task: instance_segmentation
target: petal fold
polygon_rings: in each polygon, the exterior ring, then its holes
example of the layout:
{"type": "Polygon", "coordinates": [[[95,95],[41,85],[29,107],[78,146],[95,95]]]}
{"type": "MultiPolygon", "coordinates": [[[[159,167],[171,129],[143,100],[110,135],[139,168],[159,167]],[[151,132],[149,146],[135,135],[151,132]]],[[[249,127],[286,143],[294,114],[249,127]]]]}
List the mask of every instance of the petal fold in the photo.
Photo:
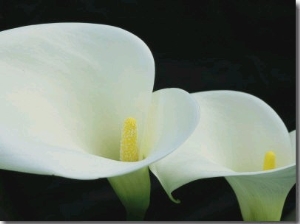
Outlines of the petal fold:
{"type": "Polygon", "coordinates": [[[296,139],[297,141],[296,134],[296,130],[294,130],[288,134],[290,134],[290,136],[292,148],[296,154],[296,139]]]}
{"type": "Polygon", "coordinates": [[[185,142],[195,129],[199,121],[199,110],[197,102],[192,98],[190,94],[183,90],[174,88],[164,89],[154,92],[153,95],[146,127],[143,137],[141,148],[144,157],[153,162],[164,157],[172,152],[185,142]]]}

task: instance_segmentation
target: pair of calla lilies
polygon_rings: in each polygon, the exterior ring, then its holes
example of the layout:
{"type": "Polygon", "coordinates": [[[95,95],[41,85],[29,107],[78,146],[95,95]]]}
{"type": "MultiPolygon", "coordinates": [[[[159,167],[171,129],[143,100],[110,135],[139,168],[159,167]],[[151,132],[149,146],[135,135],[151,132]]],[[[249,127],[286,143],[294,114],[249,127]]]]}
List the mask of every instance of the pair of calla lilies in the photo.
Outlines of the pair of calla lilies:
{"type": "Polygon", "coordinates": [[[103,25],[75,23],[59,23],[29,26],[0,32],[0,168],[15,171],[80,179],[107,178],[127,210],[128,219],[142,219],[149,205],[150,189],[149,168],[159,180],[170,198],[175,201],[170,192],[183,185],[200,178],[225,177],[236,194],[244,220],[280,220],[283,206],[288,193],[296,181],[295,160],[295,131],[290,134],[281,119],[266,103],[249,94],[232,91],[212,91],[190,94],[181,89],[171,88],[152,92],[155,69],[153,57],[146,44],[133,34],[119,28],[103,25]]]}

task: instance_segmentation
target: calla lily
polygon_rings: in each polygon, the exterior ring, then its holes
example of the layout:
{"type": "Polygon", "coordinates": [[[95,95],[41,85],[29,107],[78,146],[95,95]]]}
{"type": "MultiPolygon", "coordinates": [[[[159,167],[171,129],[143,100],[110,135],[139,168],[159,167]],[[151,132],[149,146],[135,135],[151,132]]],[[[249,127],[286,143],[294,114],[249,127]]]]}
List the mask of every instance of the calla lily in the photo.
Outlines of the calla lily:
{"type": "Polygon", "coordinates": [[[261,100],[249,94],[232,91],[209,91],[192,94],[198,102],[200,107],[201,121],[193,134],[180,148],[165,158],[150,166],[151,170],[158,178],[171,199],[177,201],[171,196],[172,191],[189,182],[202,178],[225,177],[233,189],[237,197],[244,221],[274,221],[280,219],[284,202],[288,193],[296,181],[295,156],[295,130],[289,134],[284,124],[274,110],[261,100]],[[275,167],[268,170],[263,170],[263,164],[268,165],[268,159],[276,162],[275,167]],[[263,159],[267,152],[267,160],[263,159]],[[272,156],[276,155],[276,160],[272,156]]]}
{"type": "Polygon", "coordinates": [[[0,169],[46,175],[55,175],[69,178],[82,179],[108,178],[114,189],[127,210],[129,219],[142,219],[149,203],[150,186],[148,165],[162,158],[173,151],[186,140],[195,128],[198,121],[198,103],[186,92],[179,89],[164,89],[152,93],[154,81],[154,62],[152,54],[144,42],[134,35],[122,29],[105,25],[74,23],[59,23],[28,26],[0,32],[0,169]],[[133,140],[125,143],[125,148],[130,148],[133,142],[138,154],[138,158],[120,161],[120,144],[133,130],[135,134],[133,140]],[[135,130],[123,123],[130,119],[135,123],[135,130]],[[125,135],[122,140],[122,131],[125,135]]]}

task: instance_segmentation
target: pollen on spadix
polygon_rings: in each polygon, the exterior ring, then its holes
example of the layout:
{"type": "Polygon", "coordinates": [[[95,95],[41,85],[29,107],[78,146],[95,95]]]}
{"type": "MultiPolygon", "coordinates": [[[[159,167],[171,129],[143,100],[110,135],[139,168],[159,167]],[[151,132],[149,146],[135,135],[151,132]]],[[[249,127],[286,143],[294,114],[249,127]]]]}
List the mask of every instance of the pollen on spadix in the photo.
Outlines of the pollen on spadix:
{"type": "Polygon", "coordinates": [[[137,161],[138,161],[139,157],[138,156],[137,135],[137,124],[136,119],[130,117],[126,119],[125,119],[122,132],[120,148],[120,161],[132,162],[137,161]]]}
{"type": "Polygon", "coordinates": [[[266,152],[264,160],[263,169],[264,170],[270,170],[275,168],[276,164],[275,165],[276,161],[276,156],[274,152],[273,151],[269,151],[267,152],[266,152]]]}

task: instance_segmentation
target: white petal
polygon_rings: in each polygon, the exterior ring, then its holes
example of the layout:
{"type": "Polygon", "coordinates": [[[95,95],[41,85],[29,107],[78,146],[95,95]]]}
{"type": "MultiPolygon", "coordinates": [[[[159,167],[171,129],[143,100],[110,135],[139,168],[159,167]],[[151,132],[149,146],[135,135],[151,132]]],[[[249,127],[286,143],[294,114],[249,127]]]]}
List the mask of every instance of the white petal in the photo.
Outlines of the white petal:
{"type": "MultiPolygon", "coordinates": [[[[154,61],[151,53],[147,46],[138,38],[132,34],[119,28],[104,25],[73,23],[58,23],[56,24],[35,25],[0,32],[0,121],[2,129],[11,133],[14,137],[13,141],[23,138],[30,141],[68,149],[81,151],[116,159],[118,158],[120,136],[123,120],[129,116],[136,117],[142,130],[151,99],[154,77],[154,61]]],[[[7,147],[2,147],[1,154],[6,153],[7,147]]]]}
{"type": "Polygon", "coordinates": [[[171,192],[181,186],[192,181],[203,178],[238,175],[248,175],[261,172],[263,164],[264,155],[266,151],[273,150],[277,156],[277,166],[283,168],[295,164],[295,154],[291,147],[289,136],[287,130],[282,121],[274,111],[269,106],[259,99],[248,94],[231,91],[212,91],[192,94],[198,102],[200,107],[200,121],[198,126],[192,135],[178,150],[156,163],[150,166],[151,171],[156,175],[171,198],[171,192]]]}
{"type": "Polygon", "coordinates": [[[144,152],[147,153],[148,157],[138,162],[122,162],[104,158],[83,152],[50,146],[42,143],[37,143],[29,142],[19,137],[15,142],[15,137],[8,132],[0,130],[0,168],[5,169],[40,174],[47,174],[79,179],[91,179],[116,176],[128,173],[144,167],[160,159],[173,151],[184,142],[193,131],[197,125],[198,121],[198,106],[194,99],[187,92],[177,89],[165,89],[153,93],[151,108],[149,115],[148,127],[144,138],[150,137],[144,143],[144,152]]]}

